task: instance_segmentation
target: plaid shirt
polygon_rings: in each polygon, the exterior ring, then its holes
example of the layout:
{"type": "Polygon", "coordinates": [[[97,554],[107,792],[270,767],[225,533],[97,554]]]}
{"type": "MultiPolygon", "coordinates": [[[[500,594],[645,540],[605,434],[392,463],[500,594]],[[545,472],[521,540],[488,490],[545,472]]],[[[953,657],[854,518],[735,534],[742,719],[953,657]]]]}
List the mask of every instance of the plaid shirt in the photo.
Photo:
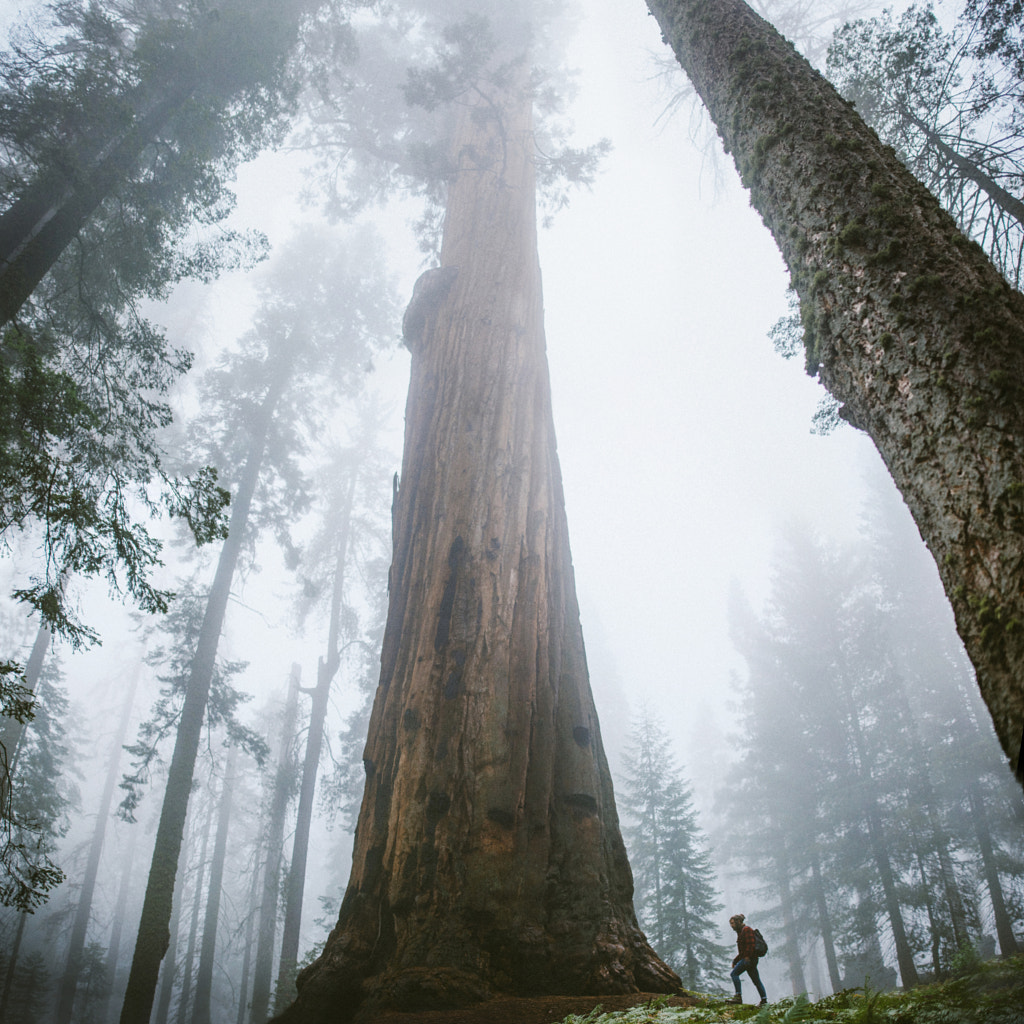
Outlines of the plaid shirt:
{"type": "Polygon", "coordinates": [[[737,960],[742,959],[756,963],[758,958],[755,954],[755,944],[756,940],[753,928],[745,924],[738,933],[737,941],[738,955],[737,960]]]}

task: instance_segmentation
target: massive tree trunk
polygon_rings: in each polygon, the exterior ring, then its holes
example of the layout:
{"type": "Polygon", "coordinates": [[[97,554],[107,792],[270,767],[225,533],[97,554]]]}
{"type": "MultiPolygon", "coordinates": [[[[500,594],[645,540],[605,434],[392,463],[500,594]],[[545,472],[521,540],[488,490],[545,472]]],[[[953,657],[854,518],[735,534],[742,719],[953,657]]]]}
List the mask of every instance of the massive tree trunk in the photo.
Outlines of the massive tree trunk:
{"type": "Polygon", "coordinates": [[[1024,782],[1020,759],[1024,726],[1024,402],[1024,297],[1010,288],[977,245],[967,241],[938,203],[817,72],[741,0],[648,0],[648,5],[707,108],[788,265],[800,300],[807,334],[809,366],[841,404],[844,417],[871,435],[936,561],[1003,748],[1024,782]]]}
{"type": "Polygon", "coordinates": [[[292,1022],[339,1022],[386,1005],[403,1008],[458,1005],[502,993],[594,993],[677,990],[680,979],[651,951],[635,920],[631,879],[587,675],[552,421],[536,240],[530,97],[516,84],[464,113],[453,152],[459,169],[449,186],[441,264],[459,269],[450,292],[427,314],[413,346],[402,477],[397,499],[389,613],[383,646],[381,675],[364,756],[367,781],[355,839],[353,870],[337,923],[320,958],[300,975],[298,999],[280,1019],[292,1022]]]}

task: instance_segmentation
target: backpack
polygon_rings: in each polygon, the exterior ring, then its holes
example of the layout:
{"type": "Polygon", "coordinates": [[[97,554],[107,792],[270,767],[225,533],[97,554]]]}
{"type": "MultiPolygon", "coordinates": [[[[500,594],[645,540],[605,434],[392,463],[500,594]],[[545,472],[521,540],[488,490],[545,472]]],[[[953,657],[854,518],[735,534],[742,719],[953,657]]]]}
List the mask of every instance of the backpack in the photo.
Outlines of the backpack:
{"type": "Polygon", "coordinates": [[[754,952],[755,956],[759,958],[767,955],[769,951],[768,946],[762,935],[758,929],[753,929],[755,939],[754,952]]]}

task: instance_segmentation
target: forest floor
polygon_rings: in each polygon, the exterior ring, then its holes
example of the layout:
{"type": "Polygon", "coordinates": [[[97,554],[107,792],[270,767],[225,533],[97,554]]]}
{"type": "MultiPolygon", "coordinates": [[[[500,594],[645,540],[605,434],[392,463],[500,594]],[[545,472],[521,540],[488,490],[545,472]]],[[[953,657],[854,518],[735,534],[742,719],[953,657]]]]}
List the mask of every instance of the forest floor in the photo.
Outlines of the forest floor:
{"type": "MultiPolygon", "coordinates": [[[[532,998],[501,998],[457,1009],[410,1012],[394,1012],[375,1016],[369,1024],[552,1024],[570,1019],[596,1016],[595,1009],[601,1014],[623,1013],[642,1006],[663,1005],[664,995],[634,993],[625,995],[585,996],[552,996],[532,998]]],[[[667,1005],[673,1007],[692,1007],[699,1003],[693,997],[673,996],[668,999],[667,1005]]]]}
{"type": "Polygon", "coordinates": [[[1024,955],[964,964],[954,978],[906,991],[878,992],[867,989],[848,990],[815,1002],[789,998],[764,1006],[727,1004],[721,996],[669,997],[644,994],[617,996],[515,998],[499,999],[459,1009],[383,1014],[373,1018],[372,1024],[596,1024],[722,1024],[745,1021],[755,1024],[932,1024],[1024,1024],[1024,955]]]}

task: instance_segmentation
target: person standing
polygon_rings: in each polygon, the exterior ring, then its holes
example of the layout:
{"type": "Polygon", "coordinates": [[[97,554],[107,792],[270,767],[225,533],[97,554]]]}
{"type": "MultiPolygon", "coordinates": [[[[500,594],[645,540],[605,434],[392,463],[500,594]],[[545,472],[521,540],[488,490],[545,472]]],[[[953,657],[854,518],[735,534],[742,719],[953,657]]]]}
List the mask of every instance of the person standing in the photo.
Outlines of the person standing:
{"type": "Polygon", "coordinates": [[[753,928],[745,924],[745,917],[742,913],[732,916],[729,920],[730,925],[737,934],[738,955],[732,961],[731,977],[735,987],[735,995],[728,1001],[734,1003],[742,1003],[740,976],[743,972],[747,973],[761,996],[760,1005],[766,1005],[768,1001],[765,989],[758,974],[757,937],[753,928]]]}

